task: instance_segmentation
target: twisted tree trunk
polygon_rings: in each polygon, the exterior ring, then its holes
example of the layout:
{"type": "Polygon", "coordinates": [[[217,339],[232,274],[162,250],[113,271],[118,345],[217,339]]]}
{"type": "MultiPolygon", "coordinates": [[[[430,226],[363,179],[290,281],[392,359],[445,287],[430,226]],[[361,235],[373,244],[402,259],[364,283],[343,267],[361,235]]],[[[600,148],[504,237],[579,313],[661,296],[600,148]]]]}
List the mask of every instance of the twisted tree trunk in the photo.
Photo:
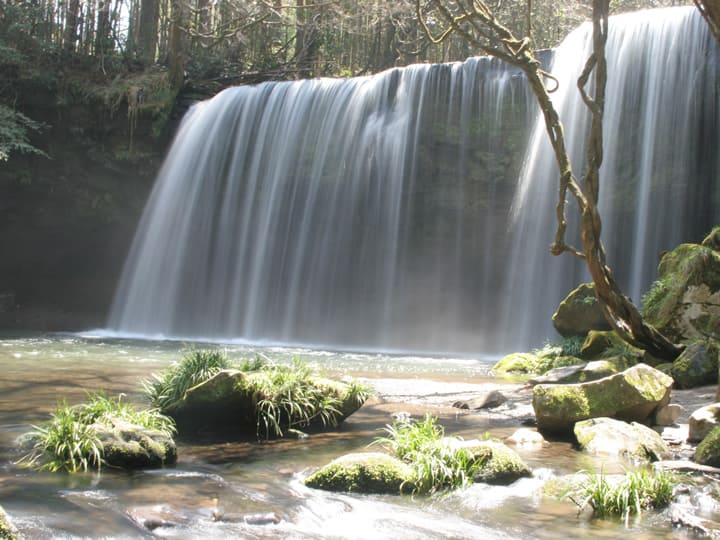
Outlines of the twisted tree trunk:
{"type": "Polygon", "coordinates": [[[556,82],[552,76],[542,70],[540,63],[529,48],[530,37],[519,39],[497,20],[485,2],[468,0],[449,3],[439,0],[430,0],[426,2],[446,27],[438,34],[433,34],[426,21],[422,0],[415,0],[418,19],[429,39],[439,44],[454,33],[459,34],[483,51],[521,69],[525,74],[542,111],[547,131],[560,172],[556,212],[557,226],[555,238],[550,250],[554,256],[567,252],[584,259],[594,283],[596,295],[607,320],[623,339],[659,358],[674,360],[684,348],[673,343],[651,326],[645,323],[638,309],[622,291],[607,264],[605,251],[600,239],[602,224],[597,205],[599,190],[599,171],[603,160],[602,129],[607,73],[605,54],[608,26],[609,0],[593,0],[593,50],[578,80],[578,88],[592,116],[592,122],[587,148],[587,168],[581,184],[575,177],[566,147],[563,127],[545,84],[545,78],[556,82]],[[568,191],[576,202],[580,215],[582,250],[569,245],[564,241],[567,224],[565,205],[568,191]],[[590,97],[585,88],[592,73],[595,77],[594,95],[590,97]]]}

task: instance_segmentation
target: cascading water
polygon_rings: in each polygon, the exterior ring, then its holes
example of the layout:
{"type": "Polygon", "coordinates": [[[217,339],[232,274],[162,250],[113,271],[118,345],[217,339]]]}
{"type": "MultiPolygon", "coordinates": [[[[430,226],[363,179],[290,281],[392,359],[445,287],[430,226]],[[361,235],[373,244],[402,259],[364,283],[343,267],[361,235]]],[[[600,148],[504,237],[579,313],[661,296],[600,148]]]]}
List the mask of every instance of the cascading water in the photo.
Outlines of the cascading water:
{"type": "MultiPolygon", "coordinates": [[[[185,118],[148,203],[116,295],[108,326],[117,334],[312,344],[344,348],[440,351],[492,351],[524,348],[551,335],[545,324],[557,302],[583,275],[568,259],[549,256],[556,176],[542,146],[543,127],[535,128],[520,184],[520,168],[535,109],[523,77],[495,61],[480,57],[461,64],[412,66],[365,78],[274,83],[229,89],[190,110],[185,118]],[[517,218],[509,217],[513,200],[517,218]]],[[[671,12],[612,18],[609,48],[610,82],[606,130],[608,146],[603,183],[606,240],[622,277],[638,272],[640,287],[650,282],[658,251],[685,239],[696,239],[719,218],[717,60],[701,18],[686,8],[671,12]]],[[[557,50],[555,71],[578,73],[589,29],[579,29],[557,50]]],[[[570,142],[581,142],[584,111],[571,90],[557,97],[570,142]]],[[[581,156],[581,143],[572,147],[574,156],[581,156]]]]}
{"type": "Polygon", "coordinates": [[[492,320],[482,302],[500,303],[493,289],[501,277],[485,257],[503,226],[494,207],[498,192],[512,193],[531,116],[524,81],[516,72],[488,58],[473,58],[461,64],[407,67],[369,77],[344,80],[312,80],[233,88],[193,108],[184,120],[149,201],[114,303],[110,324],[118,333],[317,344],[340,347],[438,350],[470,349],[484,345],[482,317],[492,320]]]}
{"type": "MultiPolygon", "coordinates": [[[[720,218],[720,52],[699,13],[693,8],[668,8],[611,17],[607,44],[608,80],[604,125],[604,160],[601,172],[599,208],[603,219],[602,237],[610,264],[623,288],[637,303],[652,283],[661,253],[683,242],[698,242],[720,218]]],[[[554,209],[559,175],[543,124],[538,118],[533,132],[513,205],[514,226],[510,242],[513,246],[510,280],[506,284],[506,324],[516,330],[505,345],[537,343],[552,333],[549,316],[574,284],[590,280],[583,263],[567,255],[555,258],[546,256],[556,228],[554,209]]],[[[560,82],[560,88],[553,100],[564,124],[566,140],[576,176],[583,175],[584,144],[590,120],[575,84],[592,47],[592,33],[589,23],[570,34],[555,53],[552,72],[560,82]]],[[[567,211],[571,218],[574,207],[570,200],[567,211]]]]}

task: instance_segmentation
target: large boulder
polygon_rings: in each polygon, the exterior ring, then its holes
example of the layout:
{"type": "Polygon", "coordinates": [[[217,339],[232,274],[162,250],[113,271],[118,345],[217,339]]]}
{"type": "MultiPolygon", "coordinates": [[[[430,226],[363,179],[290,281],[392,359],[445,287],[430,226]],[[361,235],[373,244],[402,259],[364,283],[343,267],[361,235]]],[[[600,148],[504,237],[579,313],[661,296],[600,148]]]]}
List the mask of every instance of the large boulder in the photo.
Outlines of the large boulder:
{"type": "Polygon", "coordinates": [[[505,356],[494,365],[492,369],[494,373],[502,375],[507,374],[517,374],[521,375],[534,374],[542,374],[552,369],[580,364],[584,364],[583,360],[579,358],[571,356],[559,354],[561,351],[559,347],[549,347],[540,350],[538,354],[534,353],[512,353],[505,356]]]}
{"type": "Polygon", "coordinates": [[[541,384],[533,387],[533,407],[535,411],[538,429],[542,431],[568,433],[572,430],[576,422],[592,418],[611,417],[623,420],[643,422],[654,413],[658,407],[666,405],[669,401],[672,378],[644,364],[639,364],[619,373],[595,381],[573,384],[541,384]]]}
{"type": "Polygon", "coordinates": [[[577,336],[586,336],[590,330],[610,330],[610,326],[605,318],[596,298],[593,283],[586,283],[579,286],[568,295],[560,304],[552,317],[552,322],[556,330],[564,337],[577,336]]]}
{"type": "Polygon", "coordinates": [[[122,420],[112,420],[111,423],[93,424],[92,428],[102,445],[103,460],[107,466],[132,469],[158,467],[175,463],[177,459],[177,449],[174,441],[167,433],[142,427],[122,420]]]}
{"type": "Polygon", "coordinates": [[[701,245],[710,249],[720,252],[720,226],[715,226],[712,230],[705,238],[702,242],[701,245]]]}
{"type": "Polygon", "coordinates": [[[720,427],[716,427],[703,439],[697,447],[694,455],[693,460],[703,465],[708,465],[714,467],[720,467],[720,427]]]}
{"type": "Polygon", "coordinates": [[[720,425],[720,403],[715,403],[696,410],[692,413],[689,419],[688,441],[692,442],[698,442],[704,439],[712,430],[720,425]]]}
{"type": "Polygon", "coordinates": [[[573,430],[578,443],[583,450],[596,454],[618,455],[648,461],[656,461],[670,458],[671,454],[667,444],[657,432],[646,426],[635,422],[628,423],[610,418],[595,418],[576,423],[573,430]]]}
{"type": "MultiPolygon", "coordinates": [[[[174,419],[180,430],[191,432],[201,432],[207,435],[221,434],[225,436],[240,437],[257,434],[258,430],[258,404],[270,396],[263,394],[262,384],[256,383],[262,375],[260,372],[226,369],[220,371],[207,380],[187,390],[183,398],[169,406],[164,412],[174,419]]],[[[364,397],[360,398],[352,392],[351,384],[313,375],[308,382],[313,388],[312,392],[337,400],[336,412],[330,420],[320,415],[312,417],[312,411],[304,411],[311,419],[297,426],[280,425],[282,431],[296,427],[306,430],[314,430],[337,425],[363,405],[364,397]]],[[[271,389],[270,391],[280,391],[283,389],[271,389]]]]}
{"type": "Polygon", "coordinates": [[[683,244],[664,255],[658,268],[658,279],[644,299],[643,314],[646,320],[664,334],[676,342],[716,335],[720,326],[720,252],[713,248],[715,236],[711,233],[711,240],[706,239],[706,245],[683,244]]]}
{"type": "Polygon", "coordinates": [[[626,342],[614,331],[590,331],[582,345],[579,356],[588,360],[592,359],[616,357],[619,356],[627,357],[631,363],[637,363],[640,359],[644,358],[644,351],[636,348],[626,342]]]}
{"type": "Polygon", "coordinates": [[[685,389],[718,383],[718,366],[720,358],[720,343],[712,338],[691,342],[677,359],[672,363],[671,374],[675,381],[676,387],[685,389]]]}
{"type": "Polygon", "coordinates": [[[415,476],[410,466],[395,457],[382,453],[374,452],[372,453],[356,453],[343,456],[334,460],[314,473],[305,480],[306,485],[313,488],[339,492],[372,493],[381,494],[394,494],[413,491],[415,476]]]}

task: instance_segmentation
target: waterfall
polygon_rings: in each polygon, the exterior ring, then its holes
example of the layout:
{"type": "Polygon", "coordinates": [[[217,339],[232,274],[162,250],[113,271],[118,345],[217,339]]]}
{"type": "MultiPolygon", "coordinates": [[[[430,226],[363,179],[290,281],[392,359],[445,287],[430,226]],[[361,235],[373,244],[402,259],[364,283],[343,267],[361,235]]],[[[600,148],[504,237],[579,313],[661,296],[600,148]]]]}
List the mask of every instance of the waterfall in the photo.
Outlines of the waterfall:
{"type": "MultiPolygon", "coordinates": [[[[339,80],[320,79],[231,88],[192,108],[182,122],[145,209],[114,300],[108,327],[120,335],[300,344],[339,348],[445,352],[484,352],[525,348],[553,335],[546,322],[560,298],[584,277],[581,267],[565,257],[552,259],[547,250],[555,227],[552,221],[557,179],[527,83],[517,71],[489,58],[472,58],[463,63],[408,66],[368,77],[339,80]]],[[[688,8],[611,18],[609,46],[609,78],[603,194],[604,237],[621,279],[641,291],[651,280],[659,251],[684,240],[695,240],[718,219],[718,87],[716,50],[700,17],[688,8]]],[[[554,70],[562,84],[556,98],[576,163],[581,164],[586,114],[573,89],[589,40],[589,28],[581,27],[555,53],[554,70]]]]}
{"type": "MultiPolygon", "coordinates": [[[[709,229],[720,221],[720,53],[700,14],[694,8],[668,8],[615,16],[610,19],[607,47],[608,79],[604,126],[604,161],[601,169],[599,209],[603,220],[602,238],[607,251],[609,264],[626,293],[638,304],[654,279],[661,253],[683,242],[698,242],[709,229]]],[[[513,204],[511,275],[505,286],[509,309],[505,312],[505,324],[516,331],[504,345],[538,343],[553,334],[549,319],[554,309],[574,285],[590,279],[581,261],[570,261],[571,256],[547,257],[547,250],[554,237],[558,174],[543,123],[539,117],[534,127],[513,204]]],[[[584,144],[590,120],[575,84],[592,47],[592,27],[586,23],[568,36],[555,53],[552,71],[561,84],[553,99],[565,128],[566,141],[576,176],[583,175],[584,144]]],[[[570,233],[567,238],[580,247],[578,238],[570,233]]],[[[567,213],[572,217],[574,203],[570,201],[567,213]]]]}

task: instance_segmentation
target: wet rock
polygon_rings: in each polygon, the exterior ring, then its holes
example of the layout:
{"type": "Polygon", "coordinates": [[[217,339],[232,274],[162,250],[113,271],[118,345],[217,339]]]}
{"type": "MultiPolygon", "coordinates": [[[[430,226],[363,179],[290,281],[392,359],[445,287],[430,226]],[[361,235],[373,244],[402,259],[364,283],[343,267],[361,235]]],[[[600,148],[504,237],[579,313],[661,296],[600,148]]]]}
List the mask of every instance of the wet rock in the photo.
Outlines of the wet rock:
{"type": "Polygon", "coordinates": [[[185,523],[189,520],[178,514],[170,505],[161,504],[163,505],[143,506],[137,507],[130,509],[127,513],[130,518],[141,527],[149,531],[153,531],[161,527],[165,528],[174,527],[185,523]]]}
{"type": "Polygon", "coordinates": [[[177,459],[177,452],[174,440],[165,433],[149,429],[120,420],[113,420],[112,425],[96,424],[92,426],[103,447],[103,458],[106,466],[135,469],[140,468],[158,467],[175,463],[177,459]]]}
{"type": "Polygon", "coordinates": [[[258,526],[262,526],[276,524],[280,523],[282,520],[280,516],[273,512],[263,513],[251,514],[244,516],[243,521],[250,525],[258,526]]]}
{"type": "Polygon", "coordinates": [[[716,467],[720,467],[720,427],[715,427],[699,444],[693,456],[693,460],[701,464],[716,467]]]}
{"type": "Polygon", "coordinates": [[[0,505],[0,539],[5,540],[16,540],[18,537],[18,532],[11,522],[4,509],[0,505]]]}
{"type": "Polygon", "coordinates": [[[507,397],[497,390],[491,390],[489,391],[479,393],[476,397],[466,400],[457,401],[453,403],[453,407],[468,410],[478,410],[486,408],[494,408],[501,405],[507,401],[507,397]]]}
{"type": "Polygon", "coordinates": [[[720,343],[712,339],[706,339],[690,343],[677,359],[672,363],[671,374],[675,381],[676,387],[684,389],[718,383],[718,367],[720,356],[720,343]]]}
{"type": "Polygon", "coordinates": [[[703,338],[709,336],[717,336],[717,332],[720,327],[720,252],[714,249],[715,229],[705,245],[683,244],[663,256],[658,268],[658,279],[645,297],[643,315],[647,321],[672,340],[677,342],[703,338]]]}
{"type": "Polygon", "coordinates": [[[668,447],[659,434],[650,428],[636,422],[628,423],[609,418],[595,418],[575,423],[574,431],[575,436],[581,448],[589,453],[615,455],[624,456],[649,461],[656,461],[669,458],[671,454],[668,447]]]}
{"type": "Polygon", "coordinates": [[[520,446],[523,445],[535,445],[542,444],[546,442],[543,436],[535,430],[527,428],[521,428],[516,431],[504,441],[520,446]]]}
{"type": "Polygon", "coordinates": [[[672,378],[644,364],[639,364],[620,373],[591,382],[571,384],[541,384],[533,388],[533,407],[536,417],[538,429],[542,431],[566,433],[571,432],[576,422],[599,417],[611,417],[623,420],[642,422],[649,418],[658,408],[667,404],[670,398],[670,389],[673,382],[672,378]]]}
{"type": "Polygon", "coordinates": [[[412,490],[415,478],[412,469],[402,461],[386,454],[374,452],[375,453],[359,453],[349,454],[336,459],[307,478],[304,483],[309,487],[331,491],[363,493],[394,494],[412,490]]]}
{"type": "Polygon", "coordinates": [[[594,286],[592,283],[582,284],[570,293],[560,304],[557,310],[552,317],[553,326],[563,337],[578,336],[585,336],[592,330],[611,330],[605,318],[595,296],[594,286]]]}
{"type": "Polygon", "coordinates": [[[689,425],[688,440],[691,442],[698,442],[704,439],[712,430],[720,425],[720,403],[715,403],[696,410],[691,415],[689,419],[689,425]]]}
{"type": "Polygon", "coordinates": [[[675,422],[685,410],[680,404],[669,404],[662,407],[659,407],[655,414],[653,425],[660,426],[673,426],[675,422]]]}
{"type": "Polygon", "coordinates": [[[576,365],[554,368],[542,375],[534,377],[528,380],[528,383],[532,385],[543,384],[561,384],[577,382],[578,374],[584,369],[584,364],[578,364],[576,365]]]}
{"type": "Polygon", "coordinates": [[[532,471],[517,453],[502,442],[490,440],[462,440],[449,437],[445,439],[453,448],[463,448],[471,452],[476,459],[481,460],[481,466],[475,475],[474,481],[499,485],[507,485],[521,478],[531,476],[532,471]]]}

